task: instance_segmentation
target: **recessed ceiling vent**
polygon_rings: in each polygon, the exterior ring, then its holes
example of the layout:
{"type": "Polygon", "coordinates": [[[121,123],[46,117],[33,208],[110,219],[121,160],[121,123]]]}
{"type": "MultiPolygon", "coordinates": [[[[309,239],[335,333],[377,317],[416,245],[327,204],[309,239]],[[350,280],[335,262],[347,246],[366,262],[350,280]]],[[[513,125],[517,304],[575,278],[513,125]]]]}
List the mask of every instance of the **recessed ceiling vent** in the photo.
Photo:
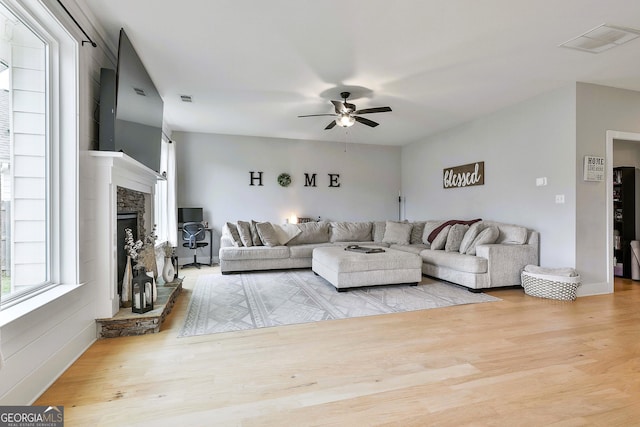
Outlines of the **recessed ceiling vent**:
{"type": "Polygon", "coordinates": [[[133,88],[135,92],[137,95],[146,96],[146,94],[143,89],[137,88],[133,87],[135,88],[133,88]]]}
{"type": "Polygon", "coordinates": [[[562,47],[569,48],[591,53],[600,53],[609,49],[613,48],[640,37],[640,30],[629,28],[605,24],[601,25],[591,30],[560,45],[562,47]]]}
{"type": "Polygon", "coordinates": [[[192,97],[189,95],[180,95],[181,100],[184,102],[192,103],[192,97]]]}

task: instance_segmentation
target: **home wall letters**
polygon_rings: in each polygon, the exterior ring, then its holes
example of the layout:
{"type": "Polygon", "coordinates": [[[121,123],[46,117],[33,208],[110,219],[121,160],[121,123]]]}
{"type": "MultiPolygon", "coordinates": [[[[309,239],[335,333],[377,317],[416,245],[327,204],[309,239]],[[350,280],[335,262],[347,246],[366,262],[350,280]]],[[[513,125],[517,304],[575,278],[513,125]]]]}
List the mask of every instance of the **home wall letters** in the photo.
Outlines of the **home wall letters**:
{"type": "MultiPolygon", "coordinates": [[[[263,186],[263,171],[249,171],[249,186],[263,186]]],[[[337,188],[341,187],[340,174],[334,173],[328,173],[328,188],[337,188]]],[[[304,173],[304,180],[303,187],[317,187],[316,176],[317,178],[317,173],[304,173]]],[[[283,185],[282,180],[282,176],[285,175],[290,176],[287,174],[280,174],[278,178],[280,186],[287,186],[290,184],[283,185]]],[[[289,182],[293,182],[291,179],[289,182]]]]}

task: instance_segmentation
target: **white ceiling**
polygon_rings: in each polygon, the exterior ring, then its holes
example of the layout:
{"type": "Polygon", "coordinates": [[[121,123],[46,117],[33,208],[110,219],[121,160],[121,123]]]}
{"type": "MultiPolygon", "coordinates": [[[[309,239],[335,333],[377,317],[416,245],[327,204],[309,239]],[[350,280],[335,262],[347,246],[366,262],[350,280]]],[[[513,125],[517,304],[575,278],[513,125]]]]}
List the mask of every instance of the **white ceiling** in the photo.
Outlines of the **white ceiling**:
{"type": "Polygon", "coordinates": [[[187,0],[77,0],[88,6],[106,29],[111,46],[117,46],[118,31],[123,26],[164,99],[166,120],[172,130],[393,145],[402,145],[576,81],[587,82],[640,91],[640,38],[598,55],[558,47],[558,45],[603,23],[640,29],[640,1],[634,0],[307,0],[187,0]],[[358,95],[352,99],[358,108],[390,106],[394,112],[366,115],[381,124],[374,129],[357,123],[353,127],[324,130],[331,117],[296,118],[305,114],[333,113],[329,99],[339,99],[339,93],[346,88],[358,95]],[[182,103],[181,94],[193,95],[193,104],[182,103]]]}

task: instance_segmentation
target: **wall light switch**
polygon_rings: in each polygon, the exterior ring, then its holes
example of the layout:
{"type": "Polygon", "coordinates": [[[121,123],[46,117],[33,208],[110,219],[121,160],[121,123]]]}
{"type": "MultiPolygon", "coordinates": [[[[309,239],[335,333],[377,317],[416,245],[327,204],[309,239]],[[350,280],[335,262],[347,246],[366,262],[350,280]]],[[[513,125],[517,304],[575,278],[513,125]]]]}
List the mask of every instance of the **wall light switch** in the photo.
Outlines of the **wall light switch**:
{"type": "Polygon", "coordinates": [[[565,197],[562,193],[561,195],[556,195],[555,198],[555,203],[558,204],[564,204],[565,202],[565,197]]]}
{"type": "Polygon", "coordinates": [[[547,178],[545,177],[538,177],[540,178],[536,178],[536,186],[546,186],[547,184],[547,178]]]}

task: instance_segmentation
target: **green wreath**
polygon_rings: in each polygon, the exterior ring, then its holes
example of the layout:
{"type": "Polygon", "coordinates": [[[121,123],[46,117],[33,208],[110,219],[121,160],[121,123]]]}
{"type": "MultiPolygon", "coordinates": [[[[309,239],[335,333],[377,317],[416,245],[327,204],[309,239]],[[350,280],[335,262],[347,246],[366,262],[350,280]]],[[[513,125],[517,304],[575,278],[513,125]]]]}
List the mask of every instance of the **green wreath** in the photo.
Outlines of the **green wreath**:
{"type": "Polygon", "coordinates": [[[277,178],[277,180],[280,186],[285,187],[289,186],[291,182],[291,178],[289,174],[287,173],[281,173],[277,178]]]}

